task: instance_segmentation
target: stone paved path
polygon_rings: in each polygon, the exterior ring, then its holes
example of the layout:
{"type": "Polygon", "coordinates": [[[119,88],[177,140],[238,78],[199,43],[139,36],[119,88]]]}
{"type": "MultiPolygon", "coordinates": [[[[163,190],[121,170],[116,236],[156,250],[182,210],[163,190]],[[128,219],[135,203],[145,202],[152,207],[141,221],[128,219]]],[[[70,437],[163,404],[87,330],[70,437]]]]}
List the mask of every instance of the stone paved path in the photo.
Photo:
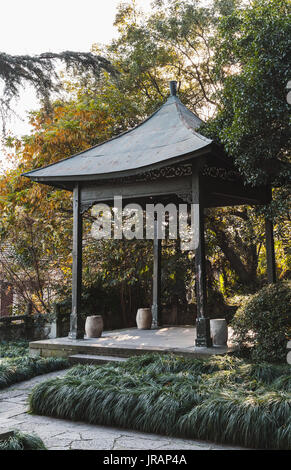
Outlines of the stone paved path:
{"type": "Polygon", "coordinates": [[[198,450],[239,449],[239,447],[232,447],[212,444],[207,442],[188,440],[138,432],[129,430],[88,424],[80,422],[75,422],[27,414],[27,398],[30,391],[34,385],[50,378],[64,375],[67,371],[60,371],[36,377],[28,381],[22,382],[0,391],[0,430],[9,428],[16,429],[30,433],[34,432],[42,439],[49,450],[67,450],[72,449],[101,450],[198,450]]]}

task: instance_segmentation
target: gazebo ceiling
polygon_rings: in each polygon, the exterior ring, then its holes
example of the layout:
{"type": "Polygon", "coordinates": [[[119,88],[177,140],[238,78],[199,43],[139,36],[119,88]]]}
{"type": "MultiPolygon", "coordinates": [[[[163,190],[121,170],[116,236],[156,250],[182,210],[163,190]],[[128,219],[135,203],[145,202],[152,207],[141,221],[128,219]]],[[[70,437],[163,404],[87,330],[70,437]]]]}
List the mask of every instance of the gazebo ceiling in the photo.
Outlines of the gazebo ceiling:
{"type": "Polygon", "coordinates": [[[25,175],[35,181],[51,184],[57,182],[88,180],[97,180],[134,174],[150,169],[167,165],[192,158],[201,154],[210,152],[213,147],[213,142],[197,132],[202,122],[198,117],[183,105],[177,96],[171,95],[163,106],[138,126],[120,135],[86,150],[48,166],[25,173],[25,175]]]}

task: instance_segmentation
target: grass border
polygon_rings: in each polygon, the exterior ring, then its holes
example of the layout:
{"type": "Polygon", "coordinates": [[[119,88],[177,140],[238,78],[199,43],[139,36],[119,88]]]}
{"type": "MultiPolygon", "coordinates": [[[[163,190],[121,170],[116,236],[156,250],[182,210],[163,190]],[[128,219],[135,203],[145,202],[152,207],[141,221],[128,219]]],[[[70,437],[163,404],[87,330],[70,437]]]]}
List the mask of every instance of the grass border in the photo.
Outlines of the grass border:
{"type": "Polygon", "coordinates": [[[207,360],[187,359],[170,355],[151,355],[131,358],[122,364],[109,364],[101,366],[78,366],[70,370],[65,377],[49,380],[38,385],[33,390],[29,399],[31,413],[101,425],[116,426],[134,430],[178,437],[189,438],[262,449],[291,449],[291,379],[289,366],[276,366],[269,364],[252,364],[237,358],[214,356],[207,360]]]}

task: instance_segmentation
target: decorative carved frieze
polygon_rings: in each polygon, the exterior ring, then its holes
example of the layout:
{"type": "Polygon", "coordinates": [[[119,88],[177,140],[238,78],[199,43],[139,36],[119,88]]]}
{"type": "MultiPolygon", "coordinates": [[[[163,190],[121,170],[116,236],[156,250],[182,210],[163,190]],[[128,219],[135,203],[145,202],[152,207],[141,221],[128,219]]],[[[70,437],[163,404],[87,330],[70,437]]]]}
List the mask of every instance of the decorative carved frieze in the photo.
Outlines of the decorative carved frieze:
{"type": "MultiPolygon", "coordinates": [[[[121,178],[110,179],[102,183],[105,193],[113,197],[117,189],[120,193],[120,189],[126,189],[127,197],[132,191],[132,198],[138,197],[139,190],[139,184],[144,187],[144,194],[152,195],[153,194],[157,195],[160,189],[159,182],[163,187],[163,189],[172,187],[173,182],[177,177],[177,183],[180,177],[188,177],[192,175],[192,164],[190,163],[177,166],[170,166],[152,170],[146,171],[137,175],[133,175],[121,178]],[[150,187],[150,182],[153,185],[150,187]],[[169,179],[169,185],[167,182],[169,179]]],[[[204,166],[201,170],[201,175],[207,177],[222,181],[232,182],[240,179],[237,171],[211,166],[204,166]]],[[[192,194],[191,185],[180,186],[179,189],[175,183],[172,194],[176,194],[181,200],[188,204],[192,204],[192,194]]],[[[100,200],[100,198],[96,200],[94,195],[92,198],[86,198],[81,203],[81,212],[84,213],[100,200]]],[[[161,194],[165,194],[164,190],[161,194]]]]}
{"type": "MultiPolygon", "coordinates": [[[[165,167],[158,169],[150,170],[137,175],[127,177],[119,179],[118,180],[119,183],[125,183],[123,184],[134,182],[142,182],[153,181],[158,179],[171,178],[183,176],[188,176],[192,174],[192,166],[188,164],[187,165],[173,166],[165,167]]],[[[114,180],[111,181],[114,183],[114,180]]]]}
{"type": "Polygon", "coordinates": [[[240,179],[240,177],[239,173],[234,170],[225,169],[225,168],[203,166],[201,174],[204,176],[206,176],[226,181],[235,181],[239,179],[240,179]]]}

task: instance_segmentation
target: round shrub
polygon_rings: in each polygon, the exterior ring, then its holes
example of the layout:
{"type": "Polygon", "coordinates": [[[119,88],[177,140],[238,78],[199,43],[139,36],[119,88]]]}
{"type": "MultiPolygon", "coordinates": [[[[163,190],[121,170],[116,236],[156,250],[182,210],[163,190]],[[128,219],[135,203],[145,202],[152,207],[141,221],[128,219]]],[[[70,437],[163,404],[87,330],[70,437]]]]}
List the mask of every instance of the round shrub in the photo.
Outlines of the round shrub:
{"type": "Polygon", "coordinates": [[[231,324],[234,330],[234,339],[242,351],[250,346],[250,355],[252,360],[256,361],[279,362],[286,362],[287,352],[287,341],[291,339],[291,281],[285,281],[266,286],[258,292],[247,299],[247,300],[237,311],[231,324]]]}

